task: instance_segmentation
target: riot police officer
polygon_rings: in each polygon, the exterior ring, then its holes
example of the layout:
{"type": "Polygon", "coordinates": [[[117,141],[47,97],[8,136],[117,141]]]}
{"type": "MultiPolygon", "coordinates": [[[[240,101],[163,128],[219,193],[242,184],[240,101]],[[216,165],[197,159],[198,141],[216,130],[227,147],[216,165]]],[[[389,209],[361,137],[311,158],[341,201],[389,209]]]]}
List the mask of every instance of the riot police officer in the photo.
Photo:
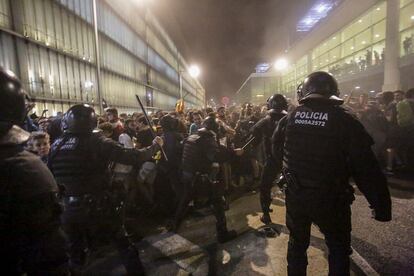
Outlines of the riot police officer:
{"type": "MultiPolygon", "coordinates": [[[[71,107],[64,115],[62,121],[63,135],[53,143],[49,158],[49,166],[58,184],[64,187],[63,203],[65,208],[62,218],[63,228],[69,238],[71,266],[80,270],[87,260],[88,251],[96,240],[92,238],[98,236],[97,229],[102,220],[107,220],[106,216],[110,211],[105,203],[108,202],[106,182],[107,177],[105,173],[110,161],[128,165],[137,165],[144,161],[149,160],[163,142],[161,138],[157,137],[153,140],[153,145],[143,150],[127,149],[121,145],[97,132],[93,132],[97,122],[94,109],[87,104],[79,104],[71,107]]],[[[143,270],[138,263],[125,263],[127,270],[143,270]],[[138,267],[131,266],[138,265],[138,267]]],[[[124,239],[115,240],[116,245],[125,243],[124,239]]],[[[101,234],[109,229],[100,229],[101,234]]]]}
{"type": "Polygon", "coordinates": [[[24,150],[23,144],[28,140],[29,134],[20,127],[25,117],[25,94],[18,79],[13,72],[0,68],[0,237],[0,261],[0,270],[5,275],[68,275],[66,242],[63,233],[60,229],[60,219],[61,209],[57,199],[58,187],[49,170],[38,157],[24,150]]]}
{"type": "Polygon", "coordinates": [[[168,160],[167,161],[163,155],[157,165],[157,180],[156,199],[155,201],[162,205],[163,209],[169,210],[174,207],[175,199],[171,195],[172,191],[179,189],[180,185],[180,167],[181,163],[183,146],[182,142],[184,138],[182,134],[179,131],[179,120],[170,115],[165,115],[160,119],[160,123],[163,132],[164,148],[168,160]]]}
{"type": "Polygon", "coordinates": [[[267,101],[267,107],[268,111],[267,115],[254,125],[251,130],[254,140],[254,144],[258,145],[263,142],[265,158],[265,162],[260,185],[260,201],[263,214],[261,221],[266,224],[271,224],[271,219],[269,214],[271,201],[271,190],[273,182],[280,172],[281,171],[275,170],[275,164],[272,156],[271,143],[271,139],[274,131],[280,119],[287,114],[288,104],[286,98],[281,94],[273,94],[267,101]]]}
{"type": "Polygon", "coordinates": [[[283,164],[283,173],[287,181],[286,200],[286,224],[290,232],[287,257],[289,275],[306,275],[307,257],[306,251],[309,245],[311,224],[315,223],[324,235],[329,251],[329,275],[349,275],[349,256],[351,252],[351,211],[350,206],[354,199],[354,189],[349,183],[349,177],[353,178],[357,186],[367,199],[373,211],[374,218],[379,221],[391,221],[391,201],[386,179],[371,149],[373,141],[362,125],[355,117],[342,107],[343,101],[339,96],[338,85],[333,76],[325,72],[314,72],[307,77],[298,91],[299,106],[281,120],[273,136],[273,151],[279,166],[283,164]]]}
{"type": "Polygon", "coordinates": [[[220,126],[215,115],[211,114],[203,121],[203,128],[198,130],[198,133],[189,136],[184,145],[182,161],[182,179],[181,183],[183,186],[178,195],[179,197],[175,214],[172,230],[176,229],[183,218],[186,212],[187,207],[193,196],[195,191],[198,187],[194,187],[199,182],[205,180],[203,184],[208,187],[209,192],[211,193],[211,199],[213,207],[213,211],[216,218],[217,240],[222,243],[237,237],[235,231],[228,231],[227,227],[225,214],[224,189],[223,185],[216,178],[219,171],[219,166],[218,162],[223,162],[243,153],[242,149],[231,150],[219,145],[217,135],[220,126]]]}

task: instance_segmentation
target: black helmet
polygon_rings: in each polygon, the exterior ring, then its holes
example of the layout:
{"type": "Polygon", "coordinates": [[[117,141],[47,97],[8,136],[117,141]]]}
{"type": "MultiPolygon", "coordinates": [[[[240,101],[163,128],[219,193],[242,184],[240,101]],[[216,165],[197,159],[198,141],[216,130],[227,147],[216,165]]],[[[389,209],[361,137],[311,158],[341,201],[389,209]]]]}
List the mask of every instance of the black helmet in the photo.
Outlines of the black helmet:
{"type": "Polygon", "coordinates": [[[273,110],[271,109],[283,111],[288,109],[288,104],[286,98],[281,94],[275,94],[268,98],[267,102],[267,106],[268,110],[273,110]]]}
{"type": "Polygon", "coordinates": [[[78,104],[73,106],[64,114],[61,125],[64,132],[77,133],[91,133],[97,125],[97,120],[96,115],[94,109],[90,106],[86,104],[78,104]]]}
{"type": "Polygon", "coordinates": [[[303,83],[298,87],[298,99],[299,103],[303,103],[310,99],[326,99],[333,102],[338,104],[342,104],[343,100],[338,97],[339,93],[337,81],[335,79],[332,75],[326,72],[322,71],[314,72],[307,76],[303,83]]]}
{"type": "Polygon", "coordinates": [[[212,114],[205,118],[202,124],[204,128],[205,128],[214,132],[217,134],[219,129],[219,126],[218,121],[215,115],[212,114]]]}
{"type": "Polygon", "coordinates": [[[179,122],[178,119],[175,118],[170,115],[164,115],[160,120],[160,124],[163,130],[166,131],[173,131],[177,129],[178,127],[179,122]]]}
{"type": "Polygon", "coordinates": [[[25,99],[26,95],[24,91],[21,86],[21,82],[13,72],[0,67],[0,124],[5,125],[9,125],[8,128],[9,128],[14,124],[21,124],[24,120],[26,114],[25,103],[25,99]]]}

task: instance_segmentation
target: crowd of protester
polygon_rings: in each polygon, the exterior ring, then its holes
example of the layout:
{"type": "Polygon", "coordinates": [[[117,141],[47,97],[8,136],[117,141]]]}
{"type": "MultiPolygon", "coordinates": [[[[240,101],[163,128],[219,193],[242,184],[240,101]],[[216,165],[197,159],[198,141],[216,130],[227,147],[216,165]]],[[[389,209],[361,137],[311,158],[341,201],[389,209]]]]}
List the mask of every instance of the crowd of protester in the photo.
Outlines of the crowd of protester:
{"type": "MultiPolygon", "coordinates": [[[[184,112],[173,111],[169,112],[160,110],[149,115],[153,129],[151,129],[143,113],[119,114],[117,108],[107,108],[104,115],[99,116],[97,130],[105,136],[118,142],[126,148],[144,148],[152,145],[153,133],[163,137],[165,143],[164,147],[168,158],[168,162],[161,154],[155,155],[153,162],[147,162],[135,168],[119,164],[113,164],[108,167],[114,180],[126,184],[127,189],[131,190],[130,196],[133,201],[131,205],[137,208],[142,204],[154,207],[158,211],[171,210],[176,202],[180,176],[180,165],[183,146],[183,141],[190,135],[197,133],[198,129],[203,127],[203,118],[214,113],[220,123],[220,132],[218,136],[221,145],[233,149],[242,147],[250,140],[252,127],[267,114],[266,105],[254,105],[247,103],[242,106],[219,107],[215,110],[211,108],[188,110],[184,112]]],[[[356,97],[352,95],[345,100],[345,105],[355,113],[374,140],[374,151],[383,166],[384,171],[389,175],[412,174],[414,169],[414,88],[405,92],[400,90],[392,92],[388,91],[380,93],[373,98],[363,93],[356,97]]],[[[263,151],[259,143],[252,143],[246,147],[243,155],[230,163],[221,164],[222,173],[220,177],[228,195],[235,189],[255,190],[258,186],[263,165],[263,151]]],[[[36,153],[46,164],[51,143],[61,134],[60,121],[63,115],[59,113],[54,117],[38,117],[34,114],[26,119],[25,128],[32,133],[26,149],[36,153]]]]}
{"type": "Polygon", "coordinates": [[[412,173],[414,168],[414,98],[414,89],[410,89],[405,92],[400,90],[392,92],[388,91],[380,93],[374,98],[370,98],[367,94],[361,94],[358,99],[354,98],[350,98],[346,100],[346,105],[353,110],[374,140],[374,150],[385,171],[388,175],[412,173]]]}

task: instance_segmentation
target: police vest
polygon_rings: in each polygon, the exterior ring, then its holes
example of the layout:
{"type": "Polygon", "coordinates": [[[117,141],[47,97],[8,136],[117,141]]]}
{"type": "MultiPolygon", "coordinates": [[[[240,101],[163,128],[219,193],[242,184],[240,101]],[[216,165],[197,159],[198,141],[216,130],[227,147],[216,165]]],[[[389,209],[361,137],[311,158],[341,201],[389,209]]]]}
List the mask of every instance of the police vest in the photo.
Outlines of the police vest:
{"type": "Polygon", "coordinates": [[[341,137],[339,125],[340,113],[344,111],[341,107],[330,105],[301,105],[288,115],[285,135],[285,139],[283,165],[286,170],[294,174],[302,187],[315,188],[326,188],[338,179],[346,175],[346,163],[345,156],[341,149],[341,137]]]}
{"type": "Polygon", "coordinates": [[[65,195],[69,196],[76,195],[92,194],[103,189],[99,186],[105,181],[106,161],[98,159],[96,153],[92,152],[90,148],[91,135],[84,135],[64,134],[53,143],[49,157],[49,162],[48,164],[58,184],[65,186],[65,195]]]}

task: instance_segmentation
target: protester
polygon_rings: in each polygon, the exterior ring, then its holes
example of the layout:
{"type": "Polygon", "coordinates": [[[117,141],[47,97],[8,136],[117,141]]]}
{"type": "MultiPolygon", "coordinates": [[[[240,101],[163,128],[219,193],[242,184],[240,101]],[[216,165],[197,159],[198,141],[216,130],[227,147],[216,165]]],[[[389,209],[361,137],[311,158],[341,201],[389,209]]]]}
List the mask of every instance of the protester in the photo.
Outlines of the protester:
{"type": "Polygon", "coordinates": [[[48,157],[50,149],[50,137],[48,133],[40,131],[35,131],[30,134],[30,137],[27,143],[27,150],[39,156],[44,163],[47,164],[48,157]]]}
{"type": "Polygon", "coordinates": [[[406,169],[410,168],[414,168],[414,106],[414,87],[405,93],[405,99],[399,102],[396,107],[397,111],[397,118],[398,124],[401,129],[401,145],[400,150],[403,161],[406,169]]]}
{"type": "Polygon", "coordinates": [[[126,148],[134,148],[136,143],[137,138],[136,127],[136,122],[132,118],[130,119],[126,119],[125,122],[125,127],[124,131],[119,137],[119,143],[120,143],[126,148]]]}
{"type": "Polygon", "coordinates": [[[124,129],[123,125],[118,116],[118,110],[115,108],[108,108],[106,111],[106,117],[107,115],[108,122],[112,124],[113,133],[111,137],[113,140],[118,141],[120,135],[123,133],[124,129]]]}
{"type": "Polygon", "coordinates": [[[142,117],[137,118],[136,124],[138,129],[136,137],[137,139],[136,146],[139,150],[139,148],[144,148],[151,145],[153,137],[152,132],[145,117],[141,116],[142,117]]]}
{"type": "Polygon", "coordinates": [[[192,115],[193,121],[190,126],[189,131],[189,135],[195,134],[202,126],[201,127],[202,120],[202,116],[200,112],[194,112],[192,115]]]}

